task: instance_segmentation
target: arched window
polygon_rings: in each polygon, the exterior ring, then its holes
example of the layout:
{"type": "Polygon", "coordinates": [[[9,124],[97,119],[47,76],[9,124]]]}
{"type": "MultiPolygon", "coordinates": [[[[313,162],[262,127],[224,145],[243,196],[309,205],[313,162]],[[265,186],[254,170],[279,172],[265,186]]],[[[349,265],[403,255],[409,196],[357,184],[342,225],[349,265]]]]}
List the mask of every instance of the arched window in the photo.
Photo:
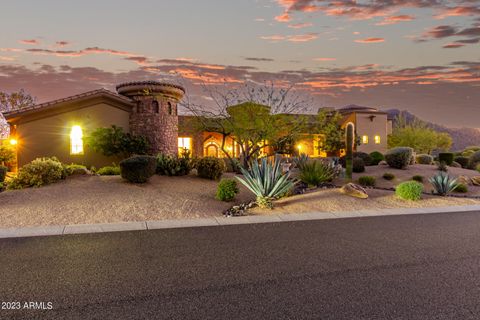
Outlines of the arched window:
{"type": "Polygon", "coordinates": [[[173,107],[171,102],[168,102],[168,114],[171,115],[173,114],[173,107]]]}
{"type": "Polygon", "coordinates": [[[144,112],[143,107],[143,105],[141,101],[137,101],[137,113],[142,113],[144,112]]]}
{"type": "Polygon", "coordinates": [[[160,111],[159,105],[158,101],[154,100],[152,103],[154,113],[157,113],[157,115],[160,111]]]}
{"type": "Polygon", "coordinates": [[[72,127],[70,134],[70,154],[73,155],[80,155],[84,154],[83,139],[83,132],[81,127],[77,125],[76,125],[72,127]]]}

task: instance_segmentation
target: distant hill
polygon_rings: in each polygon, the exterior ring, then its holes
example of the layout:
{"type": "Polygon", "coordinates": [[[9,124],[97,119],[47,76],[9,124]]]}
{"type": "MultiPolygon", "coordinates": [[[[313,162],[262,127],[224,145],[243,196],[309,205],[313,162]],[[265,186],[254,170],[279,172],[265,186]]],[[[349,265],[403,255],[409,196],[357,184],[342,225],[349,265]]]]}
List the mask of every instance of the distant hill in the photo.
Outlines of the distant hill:
{"type": "Polygon", "coordinates": [[[401,113],[403,114],[408,123],[418,120],[424,122],[428,126],[437,131],[441,132],[445,132],[449,134],[452,138],[453,142],[451,150],[454,151],[459,151],[464,149],[469,146],[480,146],[480,130],[472,128],[450,128],[445,126],[422,120],[413,114],[407,111],[403,111],[396,109],[385,110],[389,115],[389,117],[394,118],[401,113]]]}

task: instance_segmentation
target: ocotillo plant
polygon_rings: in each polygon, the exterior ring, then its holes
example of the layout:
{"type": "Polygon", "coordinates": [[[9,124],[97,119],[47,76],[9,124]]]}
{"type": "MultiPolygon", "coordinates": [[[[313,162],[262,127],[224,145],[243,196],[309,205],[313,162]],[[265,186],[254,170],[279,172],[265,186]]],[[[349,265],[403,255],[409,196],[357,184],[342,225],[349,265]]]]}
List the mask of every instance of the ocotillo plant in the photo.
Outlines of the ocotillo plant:
{"type": "Polygon", "coordinates": [[[354,133],[354,124],[349,122],[346,126],[346,158],[345,156],[346,162],[346,179],[349,181],[353,180],[352,179],[353,160],[353,156],[354,140],[355,140],[354,133]]]}

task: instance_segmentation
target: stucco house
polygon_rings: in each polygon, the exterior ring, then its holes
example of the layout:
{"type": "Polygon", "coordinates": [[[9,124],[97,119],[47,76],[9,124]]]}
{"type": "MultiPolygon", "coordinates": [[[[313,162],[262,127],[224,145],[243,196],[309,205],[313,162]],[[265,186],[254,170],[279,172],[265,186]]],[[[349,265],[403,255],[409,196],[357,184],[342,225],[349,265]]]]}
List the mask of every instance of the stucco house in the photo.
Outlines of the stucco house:
{"type": "MultiPolygon", "coordinates": [[[[115,125],[135,135],[145,136],[150,144],[152,154],[159,153],[176,154],[187,148],[195,156],[210,156],[221,157],[225,156],[220,149],[221,136],[214,132],[194,132],[189,124],[192,116],[179,115],[177,105],[184,96],[185,90],[180,86],[169,83],[153,81],[123,83],[116,87],[117,92],[101,89],[40,104],[24,109],[4,113],[5,118],[10,127],[10,137],[2,143],[11,143],[17,149],[17,165],[20,167],[38,157],[55,156],[65,163],[77,163],[99,167],[121,160],[113,157],[106,157],[91,150],[84,142],[84,137],[97,128],[115,125]]],[[[387,136],[392,128],[386,113],[373,108],[351,105],[338,110],[342,116],[342,125],[351,122],[355,124],[357,134],[362,141],[356,150],[368,152],[377,151],[384,152],[387,148],[387,136]]],[[[314,133],[306,132],[309,137],[298,143],[299,151],[313,156],[324,156],[312,137],[314,133]]],[[[227,150],[234,156],[238,156],[239,148],[232,139],[227,139],[227,150]]]]}

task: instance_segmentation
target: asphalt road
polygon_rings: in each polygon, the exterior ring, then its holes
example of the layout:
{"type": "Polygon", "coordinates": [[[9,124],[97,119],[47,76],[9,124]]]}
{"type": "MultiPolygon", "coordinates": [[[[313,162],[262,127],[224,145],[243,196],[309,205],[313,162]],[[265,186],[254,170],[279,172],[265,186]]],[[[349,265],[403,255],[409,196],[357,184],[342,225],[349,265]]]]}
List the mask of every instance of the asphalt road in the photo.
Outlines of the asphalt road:
{"type": "Polygon", "coordinates": [[[480,319],[480,213],[456,213],[450,214],[418,215],[293,222],[116,233],[11,239],[0,240],[0,298],[3,307],[11,307],[5,302],[21,302],[21,310],[0,310],[0,319],[381,319],[480,319]],[[51,304],[52,310],[25,309],[23,302],[37,302],[36,308],[51,304]]]}

